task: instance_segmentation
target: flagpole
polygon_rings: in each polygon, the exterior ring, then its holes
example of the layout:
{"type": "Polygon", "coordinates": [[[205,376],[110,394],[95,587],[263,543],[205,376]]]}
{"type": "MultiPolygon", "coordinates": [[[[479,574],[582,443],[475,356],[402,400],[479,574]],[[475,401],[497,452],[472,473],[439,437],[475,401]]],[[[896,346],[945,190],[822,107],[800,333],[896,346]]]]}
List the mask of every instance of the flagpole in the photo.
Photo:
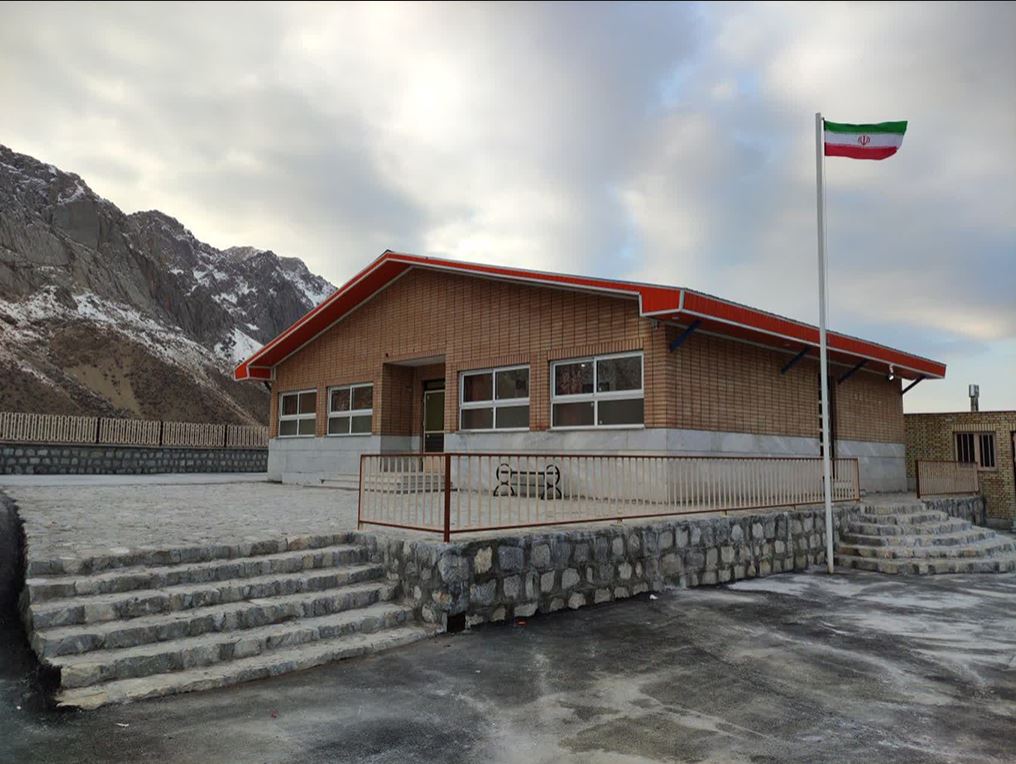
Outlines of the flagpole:
{"type": "Polygon", "coordinates": [[[824,489],[827,569],[831,575],[834,571],[830,443],[828,371],[826,321],[827,272],[825,258],[825,220],[823,119],[821,113],[815,114],[816,137],[817,223],[818,250],[820,356],[821,394],[821,436],[823,463],[823,483],[824,489]]]}

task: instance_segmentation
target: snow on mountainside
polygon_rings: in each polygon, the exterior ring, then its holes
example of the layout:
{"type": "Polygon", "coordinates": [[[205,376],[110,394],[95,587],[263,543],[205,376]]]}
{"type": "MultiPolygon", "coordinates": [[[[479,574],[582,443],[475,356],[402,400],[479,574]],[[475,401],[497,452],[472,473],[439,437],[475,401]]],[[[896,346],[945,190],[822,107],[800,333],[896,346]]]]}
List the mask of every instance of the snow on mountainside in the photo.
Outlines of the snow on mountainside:
{"type": "Polygon", "coordinates": [[[264,421],[267,415],[267,393],[257,385],[233,383],[231,368],[335,290],[326,280],[309,272],[302,261],[251,247],[215,248],[199,240],[177,220],[156,210],[127,214],[93,192],[81,178],[0,146],[0,372],[6,379],[0,390],[0,409],[62,413],[114,414],[197,421],[264,421]]]}

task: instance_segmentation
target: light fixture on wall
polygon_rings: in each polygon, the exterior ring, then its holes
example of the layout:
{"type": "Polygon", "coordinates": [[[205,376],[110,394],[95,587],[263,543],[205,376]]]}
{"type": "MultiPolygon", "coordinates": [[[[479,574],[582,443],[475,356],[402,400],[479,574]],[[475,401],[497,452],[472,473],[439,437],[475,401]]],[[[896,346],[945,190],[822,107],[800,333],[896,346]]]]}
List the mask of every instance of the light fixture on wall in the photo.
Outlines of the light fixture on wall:
{"type": "Polygon", "coordinates": [[[891,363],[889,367],[888,382],[889,380],[891,382],[895,380],[896,376],[894,371],[894,367],[891,363]]]}

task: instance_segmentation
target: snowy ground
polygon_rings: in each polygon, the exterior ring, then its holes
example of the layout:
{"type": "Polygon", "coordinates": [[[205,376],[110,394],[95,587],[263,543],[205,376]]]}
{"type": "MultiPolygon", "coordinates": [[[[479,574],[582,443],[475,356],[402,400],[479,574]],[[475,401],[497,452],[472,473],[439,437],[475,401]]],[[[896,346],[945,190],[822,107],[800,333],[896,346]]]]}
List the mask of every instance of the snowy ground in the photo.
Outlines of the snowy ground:
{"type": "Polygon", "coordinates": [[[403,649],[228,689],[73,714],[46,712],[30,680],[31,657],[18,629],[0,634],[0,704],[0,757],[20,762],[162,761],[167,762],[406,762],[808,762],[1012,762],[1016,754],[1016,577],[994,575],[899,578],[863,573],[787,574],[726,587],[702,587],[528,619],[526,624],[495,626],[421,642],[403,649]]]}

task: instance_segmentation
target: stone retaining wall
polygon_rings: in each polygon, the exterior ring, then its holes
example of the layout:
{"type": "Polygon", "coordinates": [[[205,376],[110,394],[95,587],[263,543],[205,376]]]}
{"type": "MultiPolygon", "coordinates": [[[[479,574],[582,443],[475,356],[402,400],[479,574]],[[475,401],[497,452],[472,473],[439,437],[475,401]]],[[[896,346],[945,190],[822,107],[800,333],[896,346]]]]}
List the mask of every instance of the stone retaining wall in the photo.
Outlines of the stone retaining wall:
{"type": "MultiPolygon", "coordinates": [[[[649,523],[600,526],[593,528],[501,536],[446,544],[432,539],[409,539],[385,533],[362,534],[373,547],[374,560],[384,564],[392,580],[401,583],[403,600],[414,605],[417,616],[426,622],[447,625],[449,616],[464,616],[466,626],[607,602],[673,586],[688,587],[723,583],[782,572],[799,571],[825,562],[825,521],[822,507],[761,512],[724,517],[677,517],[649,523]]],[[[967,520],[984,515],[984,501],[979,496],[927,501],[928,505],[967,520]]],[[[862,511],[859,504],[834,505],[835,545],[850,519],[862,511]]]]}
{"type": "MultiPolygon", "coordinates": [[[[610,525],[589,529],[495,537],[476,541],[444,543],[430,540],[413,540],[377,533],[375,556],[402,585],[404,599],[415,606],[418,616],[428,623],[445,623],[449,616],[464,615],[467,626],[621,599],[670,586],[686,587],[721,583],[805,568],[825,561],[824,512],[820,509],[746,514],[734,517],[677,518],[646,524],[610,525]]],[[[853,505],[834,508],[836,524],[860,508],[853,505]]]]}
{"type": "Polygon", "coordinates": [[[266,472],[268,449],[239,449],[205,448],[94,446],[0,444],[0,474],[141,474],[209,472],[266,472]]]}
{"type": "Polygon", "coordinates": [[[953,517],[968,521],[976,525],[983,526],[988,525],[987,508],[987,502],[983,496],[962,496],[960,497],[943,497],[924,499],[925,503],[934,509],[944,512],[953,517]]]}

